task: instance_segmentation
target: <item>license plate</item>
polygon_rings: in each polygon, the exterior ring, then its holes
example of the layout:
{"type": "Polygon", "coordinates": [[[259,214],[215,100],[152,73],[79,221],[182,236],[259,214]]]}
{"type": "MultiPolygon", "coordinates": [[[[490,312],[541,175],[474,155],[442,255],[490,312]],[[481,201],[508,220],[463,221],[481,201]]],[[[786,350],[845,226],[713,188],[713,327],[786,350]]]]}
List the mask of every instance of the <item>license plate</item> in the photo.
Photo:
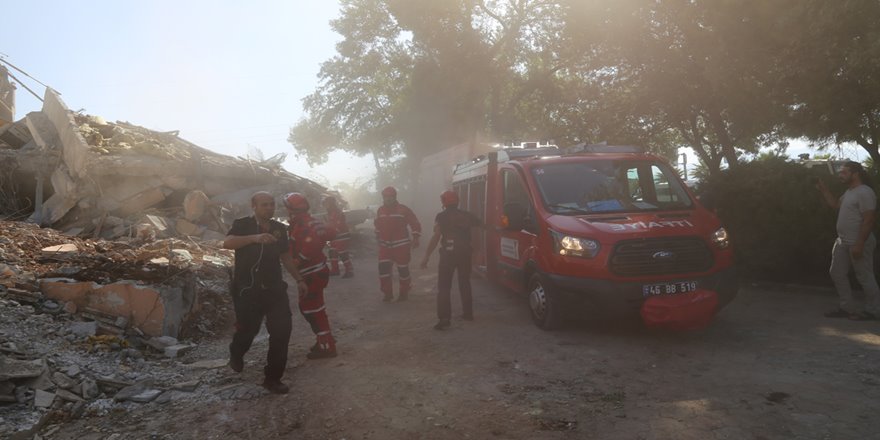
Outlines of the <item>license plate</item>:
{"type": "Polygon", "coordinates": [[[658,295],[675,294],[691,292],[697,290],[697,281],[683,281],[681,282],[675,282],[651,284],[646,284],[642,286],[643,296],[651,296],[658,295]]]}

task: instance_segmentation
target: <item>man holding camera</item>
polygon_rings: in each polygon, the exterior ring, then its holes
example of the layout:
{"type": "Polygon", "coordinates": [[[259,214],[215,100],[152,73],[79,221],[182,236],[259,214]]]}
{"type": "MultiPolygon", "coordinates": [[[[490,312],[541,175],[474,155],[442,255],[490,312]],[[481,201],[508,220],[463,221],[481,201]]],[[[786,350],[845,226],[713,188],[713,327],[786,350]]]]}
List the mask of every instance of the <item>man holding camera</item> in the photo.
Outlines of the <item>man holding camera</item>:
{"type": "Polygon", "coordinates": [[[823,182],[819,180],[815,185],[828,205],[838,210],[837,227],[838,236],[832,251],[832,260],[829,272],[840,297],[839,309],[824,314],[830,318],[848,318],[854,320],[876,320],[880,312],[880,290],[873,271],[873,257],[876,246],[876,240],[872,232],[874,225],[877,199],[874,191],[868,184],[868,175],[860,163],[849,161],[844,164],[839,172],[839,179],[848,188],[840,199],[835,199],[823,182]],[[865,293],[865,305],[858,303],[853,297],[848,275],[850,268],[854,270],[858,281],[865,293]]]}

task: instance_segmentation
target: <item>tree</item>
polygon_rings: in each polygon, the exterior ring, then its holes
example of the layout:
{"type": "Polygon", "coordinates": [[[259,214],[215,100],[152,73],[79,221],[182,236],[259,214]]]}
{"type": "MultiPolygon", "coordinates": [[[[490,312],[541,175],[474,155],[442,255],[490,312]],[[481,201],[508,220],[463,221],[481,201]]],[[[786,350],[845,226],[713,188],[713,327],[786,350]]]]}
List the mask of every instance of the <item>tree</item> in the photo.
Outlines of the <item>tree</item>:
{"type": "Polygon", "coordinates": [[[774,101],[772,64],[774,43],[763,38],[772,27],[773,9],[756,0],[656,0],[622,0],[614,2],[573,2],[579,5],[576,20],[600,23],[609,55],[606,69],[614,73],[617,90],[614,94],[623,107],[639,117],[638,123],[653,127],[666,142],[692,148],[712,174],[718,173],[723,159],[731,167],[737,166],[739,152],[755,152],[760,145],[768,145],[779,139],[779,125],[782,121],[783,107],[774,101]]]}
{"type": "Polygon", "coordinates": [[[414,63],[412,43],[404,38],[403,31],[396,23],[386,3],[380,0],[343,0],[341,17],[331,22],[332,28],[344,38],[337,46],[337,55],[323,64],[319,76],[321,81],[317,90],[302,100],[306,116],[292,128],[288,139],[298,153],[306,158],[310,164],[326,162],[330,150],[339,149],[361,156],[368,154],[373,156],[378,176],[382,177],[389,162],[403,151],[395,118],[402,109],[402,91],[407,87],[414,63]]]}
{"type": "Polygon", "coordinates": [[[307,116],[292,129],[290,139],[297,151],[314,163],[324,161],[331,149],[342,149],[357,154],[373,153],[378,169],[388,169],[393,161],[402,157],[412,161],[457,143],[483,140],[506,141],[556,138],[578,140],[583,138],[585,119],[565,120],[554,117],[560,113],[559,102],[574,82],[563,73],[574,65],[569,48],[573,46],[562,31],[567,8],[555,1],[537,0],[476,1],[468,0],[344,0],[341,18],[333,22],[333,28],[343,36],[337,55],[322,66],[320,87],[303,101],[307,116]]]}
{"type": "Polygon", "coordinates": [[[796,137],[803,136],[818,143],[820,147],[851,142],[858,143],[877,164],[880,159],[880,36],[880,3],[872,0],[843,0],[832,2],[817,0],[788,1],[790,11],[780,23],[779,33],[787,42],[780,61],[785,77],[785,85],[791,117],[788,123],[788,134],[796,137]]]}

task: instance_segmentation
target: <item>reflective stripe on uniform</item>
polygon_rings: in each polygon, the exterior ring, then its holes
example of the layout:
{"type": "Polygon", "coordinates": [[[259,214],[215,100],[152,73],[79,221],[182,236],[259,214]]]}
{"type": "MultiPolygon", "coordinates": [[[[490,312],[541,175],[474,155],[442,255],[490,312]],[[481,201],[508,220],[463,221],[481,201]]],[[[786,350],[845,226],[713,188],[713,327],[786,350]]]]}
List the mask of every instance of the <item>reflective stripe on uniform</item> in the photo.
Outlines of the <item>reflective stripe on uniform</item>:
{"type": "Polygon", "coordinates": [[[302,269],[300,269],[300,273],[301,275],[305,275],[313,273],[319,271],[327,266],[325,262],[321,262],[321,263],[302,269]]]}
{"type": "Polygon", "coordinates": [[[305,314],[312,314],[325,310],[325,306],[321,306],[320,308],[311,310],[303,310],[302,313],[305,314]]]}

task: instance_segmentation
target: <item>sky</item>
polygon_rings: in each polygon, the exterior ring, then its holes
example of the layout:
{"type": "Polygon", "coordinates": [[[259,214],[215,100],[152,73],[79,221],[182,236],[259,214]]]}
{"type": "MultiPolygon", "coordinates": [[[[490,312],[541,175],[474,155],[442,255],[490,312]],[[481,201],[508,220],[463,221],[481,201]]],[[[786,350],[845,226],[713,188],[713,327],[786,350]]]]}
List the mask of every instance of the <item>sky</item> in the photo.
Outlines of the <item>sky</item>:
{"type": "MultiPolygon", "coordinates": [[[[290,128],[302,117],[301,99],[317,89],[320,64],[335,55],[335,45],[341,37],[332,31],[329,22],[339,14],[339,3],[334,0],[307,1],[255,0],[246,2],[189,0],[185,1],[154,0],[139,2],[98,0],[85,2],[28,0],[19,2],[3,2],[4,22],[0,29],[0,56],[61,93],[64,101],[73,110],[84,109],[86,113],[101,116],[110,121],[122,120],[160,131],[180,130],[180,136],[205,148],[233,156],[245,156],[251,147],[259,149],[266,159],[278,153],[289,153],[284,168],[323,183],[366,181],[374,171],[372,160],[334,152],[328,164],[313,168],[294,156],[293,146],[286,141],[290,128]]],[[[21,87],[17,92],[16,119],[41,108],[41,103],[21,87]]],[[[11,71],[41,96],[45,88],[11,71]]]]}
{"type": "MultiPolygon", "coordinates": [[[[331,154],[329,163],[312,168],[295,156],[292,146],[286,140],[290,129],[302,116],[301,99],[317,89],[320,64],[335,55],[335,44],[341,38],[331,30],[329,22],[340,14],[337,0],[182,1],[156,0],[137,2],[98,0],[85,2],[30,0],[3,3],[4,22],[0,29],[0,56],[61,93],[68,107],[111,120],[122,120],[160,131],[180,130],[180,136],[201,146],[228,155],[243,156],[255,148],[267,158],[281,152],[289,155],[284,167],[290,171],[332,186],[338,182],[365,183],[375,172],[372,160],[338,152],[331,154]]],[[[20,87],[17,93],[17,119],[40,108],[40,102],[20,87]]],[[[788,151],[791,156],[811,151],[803,142],[794,141],[788,151]]],[[[842,155],[860,160],[866,156],[859,148],[846,148],[842,155]]],[[[697,156],[685,149],[690,169],[697,164],[697,156]]],[[[32,81],[24,80],[42,96],[43,88],[32,81]]]]}

